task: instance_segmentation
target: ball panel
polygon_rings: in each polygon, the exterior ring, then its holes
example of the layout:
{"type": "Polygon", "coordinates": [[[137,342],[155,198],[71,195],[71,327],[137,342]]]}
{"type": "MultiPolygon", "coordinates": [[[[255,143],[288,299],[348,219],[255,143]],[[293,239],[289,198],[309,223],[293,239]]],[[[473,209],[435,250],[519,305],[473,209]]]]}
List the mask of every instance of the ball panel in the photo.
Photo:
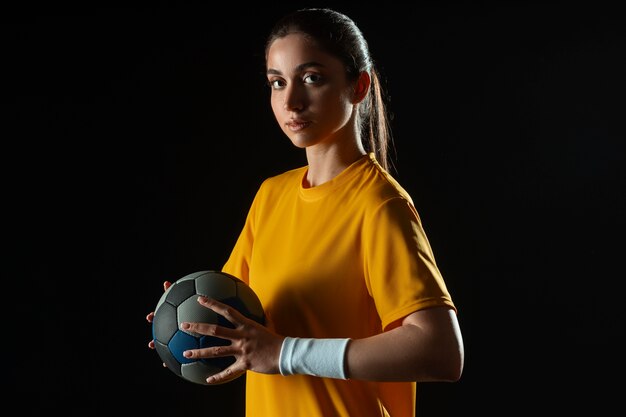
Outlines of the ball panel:
{"type": "Polygon", "coordinates": [[[175,282],[166,292],[166,302],[171,304],[177,306],[187,299],[195,294],[195,286],[193,280],[184,280],[175,282]]]}
{"type": "Polygon", "coordinates": [[[170,351],[173,356],[178,362],[182,364],[189,363],[195,361],[195,359],[188,359],[183,356],[183,351],[191,349],[199,349],[199,339],[183,331],[177,331],[168,343],[168,347],[170,351]]]}
{"type": "Polygon", "coordinates": [[[164,303],[167,296],[167,291],[168,290],[164,291],[159,300],[154,310],[156,312],[161,306],[164,303]]]}
{"type": "Polygon", "coordinates": [[[206,378],[222,370],[221,369],[210,364],[202,361],[197,361],[187,364],[181,365],[181,376],[187,380],[199,384],[207,385],[206,378]]]}
{"type": "MultiPolygon", "coordinates": [[[[220,300],[221,302],[230,306],[234,308],[249,318],[249,314],[245,305],[241,301],[241,300],[235,297],[231,297],[220,300]]],[[[235,326],[229,321],[221,315],[217,315],[217,324],[229,328],[234,328],[235,326]]]]}
{"type": "MultiPolygon", "coordinates": [[[[177,309],[178,324],[185,322],[213,323],[217,323],[218,314],[211,310],[199,304],[196,296],[192,296],[179,305],[177,309]]],[[[188,333],[198,337],[201,335],[191,332],[188,333]]]]}
{"type": "Polygon", "coordinates": [[[234,282],[230,276],[210,271],[200,276],[195,279],[196,287],[196,293],[202,295],[218,300],[235,296],[237,292],[235,281],[234,282]]]}
{"type": "MultiPolygon", "coordinates": [[[[236,359],[234,356],[226,356],[228,357],[206,358],[200,360],[219,369],[224,369],[234,363],[236,359]]],[[[211,336],[204,336],[199,339],[200,348],[203,348],[217,346],[226,346],[232,343],[228,340],[211,336]]]]}
{"type": "Polygon", "coordinates": [[[237,283],[237,296],[241,302],[243,307],[241,308],[245,308],[248,312],[247,316],[262,324],[266,323],[265,322],[264,317],[264,310],[258,296],[245,282],[241,281],[237,283]]]}
{"type": "Polygon", "coordinates": [[[197,272],[191,273],[183,277],[176,281],[176,282],[180,282],[188,280],[194,280],[198,277],[207,273],[211,271],[199,271],[197,272]]]}
{"type": "Polygon", "coordinates": [[[182,377],[181,369],[181,365],[174,357],[170,351],[167,345],[164,344],[157,341],[155,341],[155,348],[158,354],[162,361],[166,366],[169,369],[177,375],[182,377]]]}
{"type": "Polygon", "coordinates": [[[168,303],[163,303],[156,311],[152,323],[153,335],[153,339],[161,342],[166,345],[177,331],[179,327],[176,308],[168,303]]]}

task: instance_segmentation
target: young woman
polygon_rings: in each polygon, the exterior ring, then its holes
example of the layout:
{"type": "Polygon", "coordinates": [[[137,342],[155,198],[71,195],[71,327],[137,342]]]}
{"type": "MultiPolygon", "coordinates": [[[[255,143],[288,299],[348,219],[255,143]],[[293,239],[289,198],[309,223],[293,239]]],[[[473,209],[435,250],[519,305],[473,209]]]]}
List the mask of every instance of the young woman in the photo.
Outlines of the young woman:
{"type": "Polygon", "coordinates": [[[351,18],[329,9],[303,9],[282,18],[273,29],[266,44],[266,68],[273,112],[280,127],[296,148],[305,149],[308,164],[265,180],[253,200],[244,227],[223,270],[246,281],[261,299],[268,318],[266,327],[247,319],[233,309],[214,300],[200,299],[199,303],[226,317],[236,327],[232,329],[201,323],[185,323],[182,328],[231,340],[229,345],[185,352],[189,358],[236,356],[235,364],[208,379],[208,383],[220,383],[247,371],[246,388],[246,416],[251,417],[285,416],[320,417],[406,417],[415,415],[416,381],[458,381],[464,365],[464,348],[455,306],[438,267],[411,197],[390,174],[387,165],[388,126],[381,87],[365,38],[351,18]]]}

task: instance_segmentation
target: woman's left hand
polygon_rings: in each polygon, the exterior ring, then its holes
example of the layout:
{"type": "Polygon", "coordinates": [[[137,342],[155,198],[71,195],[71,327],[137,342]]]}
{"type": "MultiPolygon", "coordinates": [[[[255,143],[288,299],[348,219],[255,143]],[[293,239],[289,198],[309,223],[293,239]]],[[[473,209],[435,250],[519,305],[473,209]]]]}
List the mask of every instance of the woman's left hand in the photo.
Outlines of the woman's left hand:
{"type": "Polygon", "coordinates": [[[212,299],[200,296],[197,301],[205,307],[210,309],[226,318],[234,327],[233,329],[215,324],[192,322],[181,323],[181,329],[201,334],[229,340],[232,344],[225,346],[216,346],[198,349],[188,350],[183,353],[186,358],[193,359],[201,359],[230,356],[234,356],[236,360],[232,365],[222,371],[211,376],[207,380],[208,384],[217,384],[229,381],[249,370],[266,374],[279,374],[279,356],[284,337],[272,332],[270,328],[244,316],[241,312],[230,306],[212,299]]]}

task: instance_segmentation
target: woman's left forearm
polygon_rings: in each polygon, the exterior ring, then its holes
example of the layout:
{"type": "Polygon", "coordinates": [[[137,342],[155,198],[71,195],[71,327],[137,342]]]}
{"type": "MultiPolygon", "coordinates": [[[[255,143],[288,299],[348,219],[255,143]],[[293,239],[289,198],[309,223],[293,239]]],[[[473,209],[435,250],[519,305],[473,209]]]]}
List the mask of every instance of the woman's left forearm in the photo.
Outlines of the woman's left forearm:
{"type": "Polygon", "coordinates": [[[346,376],[351,379],[378,381],[457,381],[462,374],[464,359],[464,348],[461,334],[455,311],[448,308],[438,307],[415,312],[406,317],[399,326],[381,334],[362,339],[355,339],[350,342],[345,353],[346,376]]]}

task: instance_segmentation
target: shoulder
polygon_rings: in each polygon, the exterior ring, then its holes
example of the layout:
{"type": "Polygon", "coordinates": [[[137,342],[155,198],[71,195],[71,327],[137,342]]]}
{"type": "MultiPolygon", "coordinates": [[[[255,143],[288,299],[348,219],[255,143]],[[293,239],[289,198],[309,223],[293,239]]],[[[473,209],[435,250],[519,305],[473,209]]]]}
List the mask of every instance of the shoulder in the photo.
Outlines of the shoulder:
{"type": "Polygon", "coordinates": [[[367,182],[370,188],[371,194],[375,196],[380,203],[390,200],[403,200],[413,206],[413,201],[411,196],[408,191],[404,188],[396,178],[387,171],[371,156],[370,161],[367,167],[367,172],[366,177],[368,177],[367,182]]]}
{"type": "Polygon", "coordinates": [[[356,193],[361,196],[362,207],[366,222],[367,223],[373,222],[375,224],[379,222],[384,218],[389,222],[396,223],[398,222],[410,224],[416,222],[421,223],[420,217],[417,211],[410,193],[401,185],[399,181],[379,164],[372,156],[366,167],[361,184],[364,188],[355,190],[356,193]]]}

